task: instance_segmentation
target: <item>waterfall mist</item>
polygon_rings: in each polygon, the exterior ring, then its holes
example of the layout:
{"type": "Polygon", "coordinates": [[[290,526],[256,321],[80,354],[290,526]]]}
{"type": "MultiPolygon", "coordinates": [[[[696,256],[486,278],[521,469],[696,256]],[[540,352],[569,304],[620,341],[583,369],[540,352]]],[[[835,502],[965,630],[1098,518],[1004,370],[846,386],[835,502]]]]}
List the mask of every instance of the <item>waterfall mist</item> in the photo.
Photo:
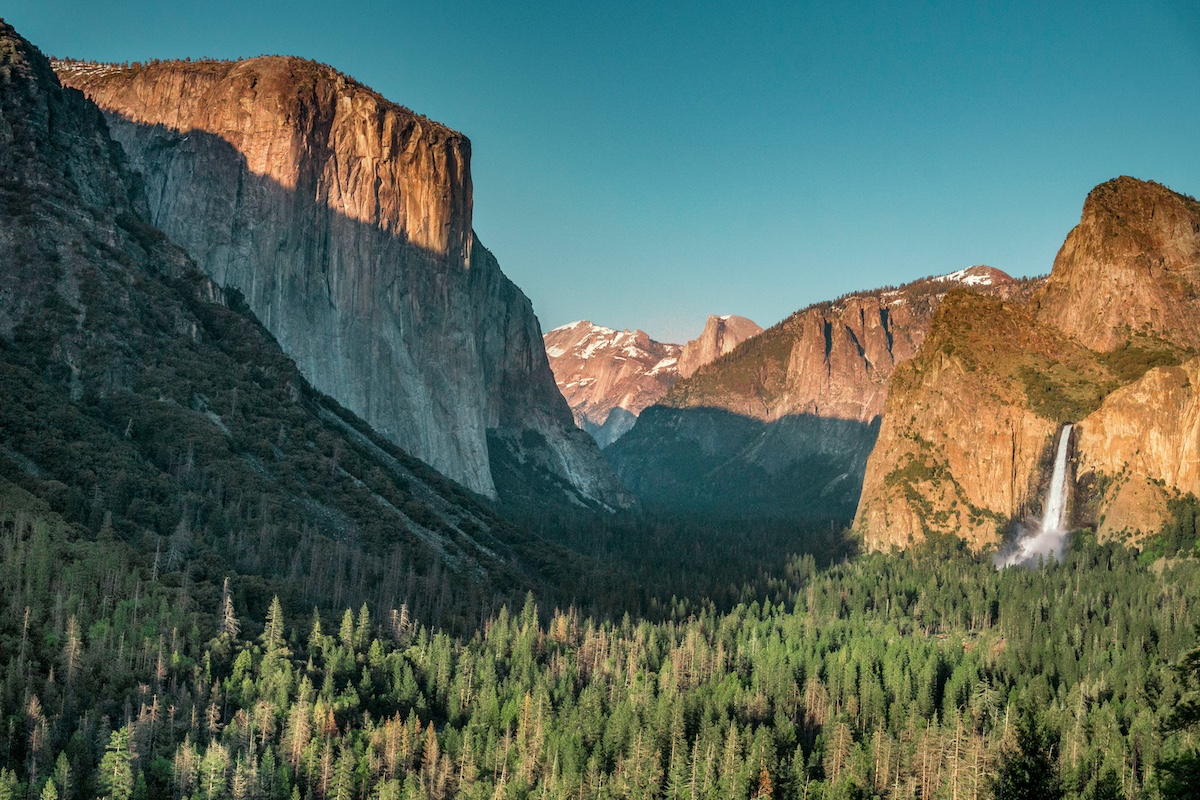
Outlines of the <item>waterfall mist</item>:
{"type": "Polygon", "coordinates": [[[997,568],[1029,563],[1036,564],[1039,559],[1061,559],[1068,533],[1067,518],[1067,464],[1071,433],[1074,425],[1066,424],[1061,432],[1050,483],[1045,500],[1041,524],[1037,530],[1025,532],[1017,541],[1013,549],[996,557],[997,568]]]}

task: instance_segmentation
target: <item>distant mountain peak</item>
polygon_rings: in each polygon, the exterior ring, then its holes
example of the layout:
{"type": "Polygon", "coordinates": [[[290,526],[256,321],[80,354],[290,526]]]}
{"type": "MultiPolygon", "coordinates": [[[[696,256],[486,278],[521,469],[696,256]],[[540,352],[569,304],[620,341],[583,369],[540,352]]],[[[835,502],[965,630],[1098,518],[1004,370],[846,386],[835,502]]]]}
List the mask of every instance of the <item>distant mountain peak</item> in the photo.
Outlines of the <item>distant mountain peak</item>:
{"type": "Polygon", "coordinates": [[[593,436],[603,448],[627,431],[644,408],[658,400],[678,378],[676,366],[682,347],[676,344],[656,342],[643,330],[619,330],[582,320],[552,329],[544,337],[546,352],[558,386],[573,412],[577,425],[593,436]]]}
{"type": "Polygon", "coordinates": [[[678,373],[685,378],[690,376],[703,366],[730,352],[743,342],[763,332],[763,328],[748,318],[731,314],[724,315],[711,315],[707,318],[705,327],[699,337],[688,342],[684,347],[679,360],[678,373]]]}
{"type": "Polygon", "coordinates": [[[943,275],[934,277],[933,281],[943,283],[958,283],[964,286],[993,286],[1014,283],[1015,279],[1001,270],[985,265],[976,265],[943,275]]]}
{"type": "Polygon", "coordinates": [[[581,320],[557,327],[544,335],[546,351],[559,388],[573,411],[577,424],[593,436],[602,447],[606,447],[628,431],[644,409],[658,402],[678,380],[736,347],[739,343],[761,332],[762,328],[749,319],[731,314],[708,316],[702,334],[684,346],[656,341],[640,329],[616,329],[581,320]]]}

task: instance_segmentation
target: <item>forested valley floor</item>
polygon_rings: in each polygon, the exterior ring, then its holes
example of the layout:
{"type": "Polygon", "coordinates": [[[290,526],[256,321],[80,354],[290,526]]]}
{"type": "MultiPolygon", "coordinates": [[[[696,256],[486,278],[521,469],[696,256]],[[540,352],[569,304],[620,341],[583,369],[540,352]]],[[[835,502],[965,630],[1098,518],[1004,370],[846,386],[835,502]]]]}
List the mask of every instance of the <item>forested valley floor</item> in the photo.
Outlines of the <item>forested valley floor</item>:
{"type": "MultiPolygon", "coordinates": [[[[531,594],[522,608],[499,607],[472,633],[452,635],[401,608],[317,609],[244,589],[239,578],[190,580],[187,568],[165,575],[156,559],[111,536],[72,524],[20,489],[5,483],[0,494],[0,655],[5,665],[0,693],[0,798],[710,798],[985,798],[998,797],[1145,798],[1195,796],[1199,673],[1200,561],[1178,546],[1194,546],[1195,525],[1172,534],[1171,557],[1151,557],[1077,533],[1063,563],[1001,571],[946,540],[900,555],[859,555],[818,563],[810,553],[784,561],[779,547],[764,547],[760,575],[731,586],[689,575],[721,560],[728,538],[709,539],[715,554],[679,547],[682,530],[658,529],[637,545],[619,525],[597,534],[588,558],[611,560],[612,587],[586,614],[588,586],[573,587],[578,605],[547,609],[531,594]],[[699,585],[707,601],[631,588],[671,558],[679,562],[660,588],[671,592],[699,585]],[[617,614],[622,596],[641,609],[638,615],[617,614]]],[[[838,547],[827,530],[791,543],[838,547]]],[[[582,547],[583,532],[557,531],[582,547]]],[[[742,550],[752,552],[753,532],[745,532],[742,550]]]]}

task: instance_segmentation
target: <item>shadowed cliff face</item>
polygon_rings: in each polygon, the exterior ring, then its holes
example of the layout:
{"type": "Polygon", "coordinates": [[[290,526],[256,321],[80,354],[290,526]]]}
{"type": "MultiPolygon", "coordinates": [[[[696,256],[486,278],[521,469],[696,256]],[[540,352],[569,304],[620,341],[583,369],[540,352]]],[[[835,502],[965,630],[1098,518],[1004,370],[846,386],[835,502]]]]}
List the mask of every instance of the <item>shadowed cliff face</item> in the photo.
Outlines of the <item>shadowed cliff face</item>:
{"type": "Polygon", "coordinates": [[[502,442],[519,464],[534,463],[557,476],[565,491],[584,504],[621,505],[625,495],[588,437],[577,435],[567,406],[555,388],[532,307],[471,232],[470,144],[465,137],[396,105],[325,66],[293,58],[260,58],[241,62],[167,63],[132,69],[59,62],[63,80],[83,90],[105,110],[114,135],[146,182],[152,221],[189,252],[222,286],[240,289],[255,312],[313,384],[356,412],[385,436],[474,491],[496,497],[491,448],[502,442]]]}
{"type": "Polygon", "coordinates": [[[56,512],[98,534],[104,527],[144,554],[163,544],[163,571],[206,571],[291,577],[286,593],[310,602],[399,604],[419,584],[435,596],[444,575],[458,578],[460,608],[476,609],[492,592],[539,585],[523,564],[521,548],[529,541],[471,494],[398,448],[312,386],[233,292],[224,291],[163,233],[150,225],[142,183],[128,168],[100,110],[77,91],[61,87],[45,57],[0,20],[0,388],[0,475],[45,500],[56,512]]]}
{"type": "Polygon", "coordinates": [[[678,409],[657,405],[646,409],[638,419],[635,430],[604,450],[626,485],[646,503],[668,509],[696,511],[732,518],[768,517],[849,522],[858,499],[865,462],[878,432],[878,424],[800,414],[778,419],[769,424],[753,418],[719,409],[698,408],[678,409]]]}

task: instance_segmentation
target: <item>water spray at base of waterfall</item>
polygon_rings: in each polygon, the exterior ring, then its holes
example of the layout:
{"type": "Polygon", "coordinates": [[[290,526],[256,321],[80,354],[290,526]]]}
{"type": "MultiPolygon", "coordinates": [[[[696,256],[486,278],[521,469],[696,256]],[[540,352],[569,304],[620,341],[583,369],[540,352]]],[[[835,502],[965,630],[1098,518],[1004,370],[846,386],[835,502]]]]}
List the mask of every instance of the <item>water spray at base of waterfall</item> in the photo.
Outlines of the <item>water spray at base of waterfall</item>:
{"type": "Polygon", "coordinates": [[[1036,565],[1039,561],[1062,558],[1069,533],[1067,521],[1067,472],[1070,441],[1073,424],[1068,424],[1063,427],[1058,446],[1052,475],[1045,502],[1042,521],[1039,528],[1034,531],[1028,531],[1018,538],[1013,549],[997,554],[996,568],[1019,565],[1036,565]]]}

